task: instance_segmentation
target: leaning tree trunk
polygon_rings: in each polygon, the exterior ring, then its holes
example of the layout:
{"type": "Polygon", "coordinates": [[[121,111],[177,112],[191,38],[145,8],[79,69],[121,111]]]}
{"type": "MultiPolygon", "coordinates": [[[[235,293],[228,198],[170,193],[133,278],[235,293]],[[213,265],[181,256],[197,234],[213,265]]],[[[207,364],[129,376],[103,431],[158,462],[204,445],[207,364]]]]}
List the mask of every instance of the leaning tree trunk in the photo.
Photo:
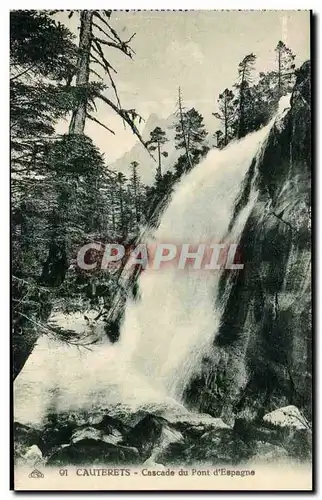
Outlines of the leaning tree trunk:
{"type": "Polygon", "coordinates": [[[79,42],[78,71],[76,81],[76,85],[80,92],[80,98],[77,106],[73,113],[69,129],[69,134],[84,134],[86,115],[87,99],[86,90],[89,82],[90,66],[90,54],[92,39],[92,27],[93,11],[84,10],[81,14],[80,38],[79,42]]]}

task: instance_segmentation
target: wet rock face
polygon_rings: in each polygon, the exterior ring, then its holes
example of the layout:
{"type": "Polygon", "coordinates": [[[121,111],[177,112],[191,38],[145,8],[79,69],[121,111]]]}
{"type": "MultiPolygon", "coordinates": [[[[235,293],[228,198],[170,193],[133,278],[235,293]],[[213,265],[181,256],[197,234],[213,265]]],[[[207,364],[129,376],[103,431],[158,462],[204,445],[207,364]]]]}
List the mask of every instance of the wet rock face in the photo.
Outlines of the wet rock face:
{"type": "MultiPolygon", "coordinates": [[[[303,412],[306,418],[311,418],[311,238],[310,212],[311,200],[311,125],[310,102],[310,63],[306,62],[298,72],[297,80],[292,96],[290,109],[272,128],[260,160],[256,179],[258,190],[258,199],[244,229],[240,243],[243,253],[244,269],[233,275],[230,270],[223,275],[221,285],[222,292],[229,290],[220,330],[214,342],[213,352],[209,353],[203,364],[203,373],[190,384],[186,391],[187,404],[230,422],[239,416],[251,419],[260,418],[266,413],[282,406],[295,405],[303,412]]],[[[238,209],[248,200],[249,182],[245,186],[238,209]]]]}

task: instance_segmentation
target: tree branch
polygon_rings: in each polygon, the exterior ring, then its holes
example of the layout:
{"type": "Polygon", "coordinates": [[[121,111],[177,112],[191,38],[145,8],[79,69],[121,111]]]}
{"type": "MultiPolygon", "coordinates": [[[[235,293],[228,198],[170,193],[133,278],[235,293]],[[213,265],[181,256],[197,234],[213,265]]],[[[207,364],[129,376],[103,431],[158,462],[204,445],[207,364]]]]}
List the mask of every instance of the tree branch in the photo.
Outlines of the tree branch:
{"type": "Polygon", "coordinates": [[[94,122],[95,122],[107,130],[114,135],[115,135],[115,132],[111,129],[110,129],[104,124],[94,117],[88,113],[86,115],[88,119],[89,119],[94,122]]]}
{"type": "Polygon", "coordinates": [[[129,50],[133,50],[127,46],[125,42],[118,44],[114,42],[108,42],[100,38],[96,37],[94,37],[94,40],[99,42],[103,44],[121,51],[122,52],[129,57],[132,58],[132,56],[129,50]]]}
{"type": "Polygon", "coordinates": [[[104,69],[106,69],[106,72],[110,67],[117,75],[117,71],[114,68],[106,59],[103,52],[101,47],[96,39],[94,39],[95,46],[93,46],[93,50],[100,56],[103,62],[104,69]]]}
{"type": "Polygon", "coordinates": [[[132,58],[131,51],[134,55],[135,54],[134,50],[128,45],[129,43],[133,38],[136,34],[135,32],[127,41],[122,41],[118,34],[102,16],[96,11],[95,11],[93,15],[97,17],[109,30],[112,33],[113,37],[112,37],[103,30],[101,29],[111,42],[107,42],[103,40],[99,39],[103,44],[109,45],[120,50],[124,53],[129,57],[132,58]],[[114,43],[117,42],[119,43],[114,43]]]}
{"type": "Polygon", "coordinates": [[[99,79],[103,80],[102,76],[97,73],[96,71],[91,68],[90,67],[90,72],[96,75],[99,79]]]}
{"type": "Polygon", "coordinates": [[[36,67],[36,63],[33,63],[31,66],[20,73],[16,75],[11,78],[10,77],[10,82],[16,79],[21,77],[22,76],[26,73],[30,71],[35,65],[36,67]]]}
{"type": "Polygon", "coordinates": [[[95,39],[94,42],[96,46],[100,56],[106,66],[106,71],[108,75],[110,82],[114,91],[115,97],[116,97],[119,108],[121,109],[121,104],[117,90],[115,83],[113,79],[109,68],[113,69],[116,74],[116,72],[114,69],[108,62],[105,58],[101,47],[98,42],[95,39]]]}
{"type": "Polygon", "coordinates": [[[60,340],[60,341],[72,346],[81,347],[85,348],[87,350],[92,351],[91,350],[88,346],[93,344],[94,342],[89,340],[88,342],[84,342],[82,339],[76,340],[75,341],[65,338],[60,335],[60,332],[58,332],[53,329],[38,322],[24,314],[20,312],[19,311],[19,315],[23,317],[43,330],[48,334],[51,335],[54,340],[60,340]]]}
{"type": "MultiPolygon", "coordinates": [[[[109,25],[107,21],[97,12],[99,11],[94,11],[92,16],[98,18],[101,22],[111,30],[109,25]]],[[[114,39],[109,35],[106,32],[105,34],[110,40],[114,41],[115,39],[114,37],[114,39]]]]}
{"type": "Polygon", "coordinates": [[[106,69],[103,63],[96,58],[93,54],[90,54],[90,56],[96,64],[99,64],[104,70],[105,72],[106,70],[106,69]]]}
{"type": "Polygon", "coordinates": [[[129,125],[132,131],[137,137],[141,143],[148,152],[151,157],[155,161],[154,157],[152,155],[148,149],[140,133],[126,111],[127,110],[120,109],[109,99],[103,95],[98,93],[97,97],[104,101],[107,104],[129,125]]]}
{"type": "MultiPolygon", "coordinates": [[[[94,22],[93,21],[93,26],[97,28],[101,32],[108,38],[112,41],[114,41],[114,39],[101,27],[97,24],[94,22]]],[[[94,15],[95,17],[95,14],[94,15]]]]}

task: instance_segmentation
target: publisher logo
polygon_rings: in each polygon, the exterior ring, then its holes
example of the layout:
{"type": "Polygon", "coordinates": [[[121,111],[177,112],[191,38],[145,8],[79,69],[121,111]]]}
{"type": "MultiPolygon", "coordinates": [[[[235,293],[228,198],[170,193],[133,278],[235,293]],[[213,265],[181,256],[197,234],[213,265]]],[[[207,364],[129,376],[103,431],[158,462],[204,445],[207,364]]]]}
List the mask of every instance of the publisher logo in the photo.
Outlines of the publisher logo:
{"type": "Polygon", "coordinates": [[[28,477],[31,478],[38,478],[36,479],[44,478],[44,474],[43,473],[36,469],[34,470],[30,473],[28,477]]]}

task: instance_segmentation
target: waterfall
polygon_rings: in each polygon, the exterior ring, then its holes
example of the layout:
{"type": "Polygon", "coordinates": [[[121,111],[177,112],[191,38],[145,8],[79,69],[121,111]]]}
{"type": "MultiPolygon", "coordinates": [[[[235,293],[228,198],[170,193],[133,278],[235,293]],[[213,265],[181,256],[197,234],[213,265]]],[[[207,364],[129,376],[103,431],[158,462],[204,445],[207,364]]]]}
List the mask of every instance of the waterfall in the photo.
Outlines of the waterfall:
{"type": "MultiPolygon", "coordinates": [[[[132,406],[165,401],[181,406],[181,398],[186,385],[190,379],[200,368],[202,358],[213,341],[219,327],[223,305],[219,292],[221,270],[191,269],[178,270],[176,266],[166,266],[158,270],[148,269],[141,273],[138,283],[139,299],[128,298],[119,342],[113,345],[107,343],[93,346],[92,351],[80,353],[76,348],[72,348],[41,338],[14,385],[15,405],[15,418],[23,422],[40,421],[51,406],[58,410],[76,409],[81,407],[106,406],[121,403],[132,406]]],[[[273,124],[274,118],[268,125],[240,140],[231,143],[222,150],[213,150],[192,170],[183,176],[173,192],[171,200],[161,218],[159,226],[149,236],[149,241],[175,244],[224,243],[238,243],[245,224],[257,198],[255,169],[247,202],[237,215],[233,216],[237,199],[254,158],[260,159],[262,148],[273,124]]]]}
{"type": "MultiPolygon", "coordinates": [[[[186,384],[201,365],[201,360],[211,344],[219,327],[222,309],[218,291],[219,281],[222,270],[195,270],[191,268],[180,270],[174,265],[155,270],[147,269],[141,273],[138,284],[140,295],[140,300],[129,299],[126,305],[125,317],[121,329],[120,341],[124,364],[137,372],[143,373],[151,385],[179,401],[186,384]]],[[[229,228],[238,194],[254,157],[260,157],[261,147],[272,125],[272,121],[265,128],[229,145],[223,150],[212,150],[207,157],[181,180],[174,192],[172,198],[161,219],[160,224],[149,239],[154,243],[169,242],[179,246],[185,243],[193,244],[206,243],[238,243],[244,226],[256,200],[257,194],[253,181],[248,202],[238,215],[232,228],[229,228]]]]}
{"type": "MultiPolygon", "coordinates": [[[[147,269],[140,275],[139,282],[140,300],[128,299],[124,320],[121,330],[121,345],[125,364],[144,374],[153,386],[158,388],[170,396],[180,400],[185,386],[200,367],[202,358],[213,341],[219,326],[222,310],[222,301],[218,294],[219,281],[222,270],[195,270],[191,269],[179,270],[176,265],[156,270],[147,269]]],[[[191,171],[183,177],[172,194],[172,198],[162,217],[159,225],[150,238],[152,243],[163,242],[174,243],[179,246],[185,243],[193,244],[206,243],[238,243],[245,224],[257,198],[255,183],[253,178],[248,201],[230,228],[237,198],[242,188],[242,184],[254,158],[259,161],[265,142],[273,125],[279,121],[289,107],[290,94],[281,98],[277,115],[266,126],[238,141],[234,141],[222,150],[215,149],[209,152],[206,158],[191,171]]]]}

